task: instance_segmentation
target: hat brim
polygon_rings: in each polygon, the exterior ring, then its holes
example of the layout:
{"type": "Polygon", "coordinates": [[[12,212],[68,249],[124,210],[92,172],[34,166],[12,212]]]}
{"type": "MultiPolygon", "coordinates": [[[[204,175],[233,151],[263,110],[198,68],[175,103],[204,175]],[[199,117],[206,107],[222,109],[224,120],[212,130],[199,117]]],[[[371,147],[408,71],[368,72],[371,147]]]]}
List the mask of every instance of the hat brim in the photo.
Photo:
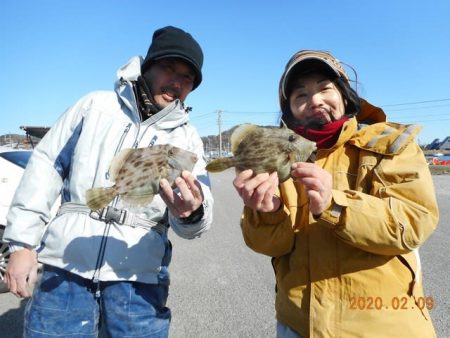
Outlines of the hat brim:
{"type": "Polygon", "coordinates": [[[334,68],[331,64],[320,58],[312,57],[307,57],[299,60],[291,65],[287,71],[283,82],[282,93],[285,98],[287,98],[287,94],[286,89],[288,88],[293,75],[298,76],[317,72],[325,75],[331,79],[341,76],[340,72],[334,68]]]}

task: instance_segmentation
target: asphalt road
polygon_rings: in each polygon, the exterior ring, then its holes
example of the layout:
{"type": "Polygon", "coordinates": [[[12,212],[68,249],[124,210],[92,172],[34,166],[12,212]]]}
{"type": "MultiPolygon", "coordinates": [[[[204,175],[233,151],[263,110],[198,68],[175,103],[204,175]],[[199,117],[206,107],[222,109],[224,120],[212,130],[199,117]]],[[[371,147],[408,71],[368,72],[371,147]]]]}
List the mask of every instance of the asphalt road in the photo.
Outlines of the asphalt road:
{"type": "MultiPolygon", "coordinates": [[[[189,241],[181,239],[171,233],[174,250],[171,268],[172,280],[169,302],[173,316],[171,328],[171,338],[186,338],[275,337],[274,290],[274,280],[269,258],[255,253],[248,249],[243,242],[239,226],[239,218],[242,206],[231,185],[233,171],[229,170],[223,173],[211,175],[216,205],[213,228],[199,239],[189,241]]],[[[439,227],[421,249],[421,253],[424,275],[425,295],[434,299],[434,305],[431,314],[438,336],[442,338],[450,337],[450,267],[450,251],[448,241],[450,237],[450,175],[435,175],[434,179],[441,215],[439,227]]],[[[0,338],[11,338],[20,337],[22,325],[23,309],[26,303],[9,294],[0,294],[0,338]]]]}

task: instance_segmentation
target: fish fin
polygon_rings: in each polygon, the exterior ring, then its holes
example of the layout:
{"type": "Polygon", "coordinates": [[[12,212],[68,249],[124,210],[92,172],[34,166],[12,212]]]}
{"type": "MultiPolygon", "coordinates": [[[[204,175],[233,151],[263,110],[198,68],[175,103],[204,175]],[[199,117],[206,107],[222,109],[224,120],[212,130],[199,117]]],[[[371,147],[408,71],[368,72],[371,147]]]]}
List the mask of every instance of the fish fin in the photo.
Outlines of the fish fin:
{"type": "Polygon", "coordinates": [[[109,169],[109,173],[112,180],[115,181],[116,178],[118,173],[123,166],[128,157],[133,150],[134,149],[129,148],[128,149],[124,149],[114,156],[109,169]]]}
{"type": "Polygon", "coordinates": [[[239,145],[244,138],[251,132],[255,129],[257,128],[257,126],[252,124],[242,124],[234,130],[230,138],[231,148],[231,152],[235,153],[239,145]]]}
{"type": "Polygon", "coordinates": [[[91,188],[86,191],[86,203],[88,207],[92,210],[97,210],[106,207],[116,195],[116,191],[115,187],[103,188],[91,188]]]}
{"type": "Polygon", "coordinates": [[[288,162],[290,162],[292,164],[296,162],[297,161],[296,152],[294,151],[290,152],[289,151],[287,158],[288,156],[288,162]]]}
{"type": "Polygon", "coordinates": [[[210,172],[220,172],[233,166],[234,166],[234,162],[232,157],[223,157],[225,158],[220,158],[212,160],[206,165],[206,170],[210,172]]]}
{"type": "Polygon", "coordinates": [[[144,206],[152,202],[154,195],[152,194],[140,195],[124,194],[121,196],[125,206],[130,207],[137,207],[144,206]]]}

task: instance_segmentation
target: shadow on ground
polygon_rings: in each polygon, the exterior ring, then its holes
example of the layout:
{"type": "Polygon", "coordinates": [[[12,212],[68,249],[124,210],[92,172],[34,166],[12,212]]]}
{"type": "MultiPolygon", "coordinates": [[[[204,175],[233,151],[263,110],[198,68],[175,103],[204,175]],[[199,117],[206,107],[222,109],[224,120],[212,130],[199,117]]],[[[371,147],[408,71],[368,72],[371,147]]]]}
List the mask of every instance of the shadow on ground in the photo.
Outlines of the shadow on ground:
{"type": "Polygon", "coordinates": [[[20,303],[20,307],[18,308],[9,310],[0,316],[0,320],[1,336],[11,338],[18,338],[22,337],[23,325],[23,317],[25,306],[27,302],[27,299],[23,299],[20,303]]]}

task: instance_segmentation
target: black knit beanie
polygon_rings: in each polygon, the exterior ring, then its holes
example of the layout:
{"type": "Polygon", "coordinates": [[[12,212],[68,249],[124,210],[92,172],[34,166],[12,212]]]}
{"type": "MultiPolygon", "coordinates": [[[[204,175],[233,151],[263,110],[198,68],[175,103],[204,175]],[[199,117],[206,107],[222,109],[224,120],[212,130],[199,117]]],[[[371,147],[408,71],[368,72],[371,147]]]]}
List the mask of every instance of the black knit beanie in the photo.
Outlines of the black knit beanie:
{"type": "Polygon", "coordinates": [[[172,26],[169,26],[156,30],[153,35],[152,42],[150,46],[141,68],[142,75],[150,66],[154,61],[169,57],[180,58],[188,62],[196,74],[193,86],[193,91],[202,82],[202,75],[201,70],[203,62],[203,53],[201,47],[192,36],[181,29],[172,26]]]}

